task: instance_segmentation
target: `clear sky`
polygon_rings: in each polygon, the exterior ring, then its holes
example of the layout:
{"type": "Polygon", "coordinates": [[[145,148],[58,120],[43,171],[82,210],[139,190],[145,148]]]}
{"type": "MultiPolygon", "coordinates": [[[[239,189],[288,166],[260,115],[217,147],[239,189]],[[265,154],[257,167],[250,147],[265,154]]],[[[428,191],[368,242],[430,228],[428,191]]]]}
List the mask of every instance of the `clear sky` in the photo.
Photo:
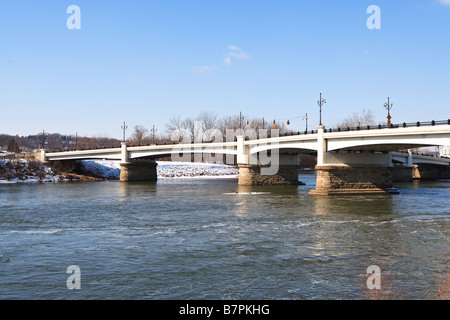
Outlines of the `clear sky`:
{"type": "Polygon", "coordinates": [[[212,111],[221,117],[241,113],[252,116],[283,121],[290,119],[293,130],[305,130],[301,115],[308,113],[310,128],[315,127],[319,120],[319,108],[316,102],[321,92],[327,101],[323,108],[323,124],[331,127],[347,116],[365,109],[374,111],[377,122],[385,121],[387,112],[383,106],[389,96],[394,105],[391,111],[394,123],[449,119],[450,115],[450,0],[311,0],[307,1],[293,0],[157,0],[69,0],[0,0],[0,133],[26,135],[42,132],[87,135],[103,135],[121,139],[121,126],[125,120],[128,126],[142,125],[150,129],[154,125],[161,132],[171,117],[193,117],[204,111],[212,111]],[[380,7],[380,29],[368,29],[367,22],[373,15],[366,11],[371,4],[380,7]],[[66,9],[72,4],[80,8],[80,29],[69,29],[66,22],[73,14],[66,9]]]}

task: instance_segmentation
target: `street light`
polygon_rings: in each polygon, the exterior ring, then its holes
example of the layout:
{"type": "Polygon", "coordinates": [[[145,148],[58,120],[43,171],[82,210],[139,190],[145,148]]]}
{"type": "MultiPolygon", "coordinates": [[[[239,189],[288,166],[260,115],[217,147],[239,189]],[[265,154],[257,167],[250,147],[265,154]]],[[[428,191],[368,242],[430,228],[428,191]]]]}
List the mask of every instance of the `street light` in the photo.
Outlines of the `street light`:
{"type": "Polygon", "coordinates": [[[318,106],[319,104],[320,110],[320,121],[319,125],[322,126],[322,119],[321,115],[322,111],[322,106],[325,102],[326,104],[326,100],[322,98],[322,93],[320,93],[320,98],[317,102],[318,106]]]}
{"type": "Polygon", "coordinates": [[[242,134],[242,120],[245,118],[242,116],[242,112],[240,112],[240,114],[238,118],[239,122],[240,134],[242,134]]]}
{"type": "Polygon", "coordinates": [[[122,127],[121,125],[121,129],[123,130],[123,142],[125,142],[125,132],[128,127],[127,125],[126,127],[125,121],[122,127]]]}
{"type": "Polygon", "coordinates": [[[392,109],[393,105],[393,103],[390,103],[390,99],[388,96],[388,102],[384,104],[384,107],[388,110],[387,123],[389,126],[391,123],[391,118],[392,118],[390,114],[390,110],[392,109]]]}
{"type": "Polygon", "coordinates": [[[151,128],[152,134],[152,143],[155,144],[155,134],[157,130],[156,128],[155,130],[155,126],[154,124],[152,130],[151,128]]]}
{"type": "Polygon", "coordinates": [[[303,118],[301,119],[306,121],[306,129],[305,130],[307,133],[308,129],[308,115],[306,112],[306,115],[302,117],[303,118]]]}
{"type": "Polygon", "coordinates": [[[49,134],[45,133],[44,129],[41,134],[40,132],[42,147],[42,149],[45,149],[45,142],[46,138],[48,135],[49,134]]]}

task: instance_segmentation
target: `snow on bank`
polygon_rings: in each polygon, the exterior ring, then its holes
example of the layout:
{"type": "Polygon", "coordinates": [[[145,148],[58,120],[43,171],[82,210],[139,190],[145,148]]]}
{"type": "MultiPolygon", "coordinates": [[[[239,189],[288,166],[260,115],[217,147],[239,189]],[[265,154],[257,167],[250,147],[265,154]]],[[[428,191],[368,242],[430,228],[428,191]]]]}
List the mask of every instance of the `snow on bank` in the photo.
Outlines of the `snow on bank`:
{"type": "Polygon", "coordinates": [[[238,178],[238,168],[232,166],[221,164],[204,163],[186,162],[158,162],[157,171],[158,177],[166,178],[185,177],[221,177],[238,178]]]}
{"type": "MultiPolygon", "coordinates": [[[[158,178],[177,178],[218,177],[237,178],[238,174],[238,169],[229,165],[205,163],[184,162],[157,161],[157,174],[158,178]]],[[[102,177],[108,179],[120,179],[120,161],[96,160],[84,160],[82,163],[84,170],[98,177],[102,177]]]]}
{"type": "Polygon", "coordinates": [[[31,161],[23,159],[14,160],[7,159],[3,160],[0,160],[0,184],[23,183],[52,182],[69,181],[66,179],[53,173],[52,169],[43,165],[37,161],[31,161]]]}
{"type": "Polygon", "coordinates": [[[115,180],[120,178],[120,166],[119,161],[97,160],[81,160],[82,167],[84,172],[90,173],[92,175],[96,177],[115,180]]]}

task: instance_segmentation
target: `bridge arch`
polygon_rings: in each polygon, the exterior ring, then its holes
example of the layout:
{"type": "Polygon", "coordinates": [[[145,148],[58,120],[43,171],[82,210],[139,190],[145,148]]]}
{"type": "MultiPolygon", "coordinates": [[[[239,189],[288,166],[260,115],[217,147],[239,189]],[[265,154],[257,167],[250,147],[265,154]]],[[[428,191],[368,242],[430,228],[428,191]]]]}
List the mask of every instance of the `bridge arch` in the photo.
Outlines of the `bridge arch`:
{"type": "MultiPolygon", "coordinates": [[[[387,152],[417,148],[422,147],[429,147],[442,145],[443,141],[442,138],[407,137],[399,138],[394,141],[379,141],[382,139],[374,137],[375,138],[347,139],[331,139],[327,141],[327,151],[353,151],[357,150],[362,151],[378,151],[387,152]]],[[[446,139],[450,142],[450,138],[446,139]]]]}

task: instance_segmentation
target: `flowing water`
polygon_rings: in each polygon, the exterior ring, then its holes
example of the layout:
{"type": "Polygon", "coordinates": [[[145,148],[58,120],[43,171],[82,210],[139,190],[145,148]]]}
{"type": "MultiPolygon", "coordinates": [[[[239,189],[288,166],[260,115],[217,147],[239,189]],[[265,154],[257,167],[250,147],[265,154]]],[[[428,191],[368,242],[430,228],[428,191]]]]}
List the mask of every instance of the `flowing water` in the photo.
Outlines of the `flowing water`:
{"type": "Polygon", "coordinates": [[[435,282],[437,274],[448,261],[449,244],[440,233],[448,229],[450,214],[450,181],[399,183],[400,195],[384,195],[316,197],[307,194],[315,186],[315,175],[301,175],[304,186],[248,187],[238,186],[236,179],[162,179],[154,183],[86,182],[0,185],[0,299],[358,299],[362,298],[361,281],[369,265],[376,265],[395,276],[395,285],[402,290],[404,298],[423,299],[435,282]],[[72,275],[66,271],[70,265],[78,265],[80,289],[69,290],[66,281],[72,275]]]}

